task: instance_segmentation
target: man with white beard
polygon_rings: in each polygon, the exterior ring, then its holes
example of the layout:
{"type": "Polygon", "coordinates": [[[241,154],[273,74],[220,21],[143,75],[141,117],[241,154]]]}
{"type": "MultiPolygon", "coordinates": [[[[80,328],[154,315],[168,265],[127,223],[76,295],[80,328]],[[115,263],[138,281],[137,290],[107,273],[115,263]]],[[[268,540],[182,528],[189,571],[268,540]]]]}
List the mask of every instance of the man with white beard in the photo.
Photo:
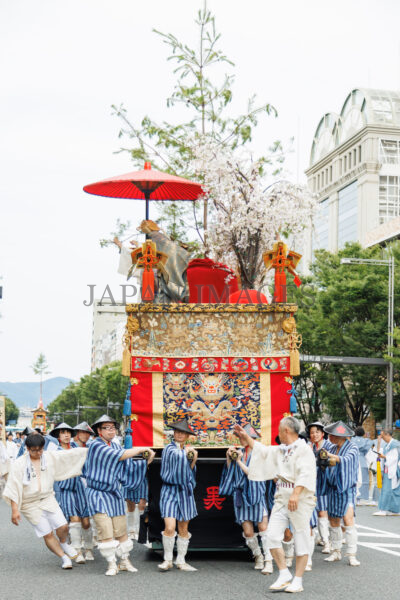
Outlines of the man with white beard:
{"type": "Polygon", "coordinates": [[[281,442],[280,446],[266,446],[250,437],[241,426],[236,425],[234,429],[242,444],[252,447],[252,453],[248,476],[250,480],[261,481],[277,479],[274,505],[271,513],[267,530],[267,544],[279,570],[279,577],[269,588],[274,591],[283,590],[290,593],[303,592],[302,577],[306,567],[310,548],[310,521],[315,505],[316,473],[316,464],[314,453],[304,440],[299,438],[300,422],[293,417],[286,417],[281,420],[279,427],[279,437],[281,442]],[[295,577],[293,578],[286,565],[282,544],[285,530],[290,526],[293,531],[296,557],[295,577]]]}

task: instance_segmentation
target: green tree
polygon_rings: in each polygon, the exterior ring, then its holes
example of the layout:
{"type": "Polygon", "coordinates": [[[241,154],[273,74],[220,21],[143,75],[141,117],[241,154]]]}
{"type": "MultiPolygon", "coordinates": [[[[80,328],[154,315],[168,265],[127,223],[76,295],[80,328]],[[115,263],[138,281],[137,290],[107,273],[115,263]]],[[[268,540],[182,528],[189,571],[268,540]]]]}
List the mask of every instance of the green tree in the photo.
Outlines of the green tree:
{"type": "Polygon", "coordinates": [[[49,418],[54,418],[54,415],[59,415],[59,420],[64,420],[73,427],[77,422],[78,417],[80,421],[84,420],[90,423],[94,421],[105,412],[107,404],[119,404],[119,407],[111,407],[108,414],[117,420],[122,422],[122,414],[123,402],[126,394],[129,378],[121,375],[121,361],[116,361],[80,378],[79,382],[72,383],[63,390],[48,406],[49,418]],[[79,416],[68,414],[68,411],[77,411],[78,404],[82,406],[88,406],[93,409],[80,409],[79,416]]]}
{"type": "MultiPolygon", "coordinates": [[[[385,357],[387,349],[387,316],[388,306],[387,293],[388,277],[387,268],[369,265],[351,265],[341,264],[340,259],[345,257],[382,258],[382,249],[363,249],[357,244],[347,244],[344,249],[335,254],[322,250],[317,251],[315,261],[311,268],[312,275],[309,281],[314,286],[312,294],[308,296],[306,305],[302,306],[301,287],[297,294],[300,309],[298,315],[298,330],[303,334],[303,354],[372,357],[385,357]]],[[[361,425],[372,411],[377,420],[385,417],[386,370],[380,367],[324,364],[317,368],[306,365],[301,378],[297,385],[306,405],[300,408],[306,412],[312,404],[307,406],[307,398],[317,402],[318,411],[310,411],[313,417],[327,411],[332,419],[351,420],[354,425],[361,425]]],[[[391,247],[396,263],[400,263],[400,245],[394,243],[391,247]]],[[[395,307],[400,299],[400,285],[395,286],[395,307]]],[[[395,400],[398,411],[398,387],[395,400]]],[[[395,317],[399,315],[399,310],[395,308],[395,317]]]]}
{"type": "MultiPolygon", "coordinates": [[[[198,44],[192,48],[172,34],[153,30],[158,34],[171,52],[167,59],[175,64],[176,83],[172,94],[167,99],[167,108],[183,106],[188,114],[187,120],[181,123],[157,122],[147,115],[137,125],[131,121],[124,106],[111,106],[122,124],[119,134],[120,138],[125,137],[134,143],[133,147],[122,147],[119,151],[128,151],[135,165],[143,168],[143,161],[151,161],[155,167],[173,174],[189,177],[193,176],[191,169],[192,153],[188,140],[197,135],[207,134],[215,141],[234,149],[249,144],[261,115],[277,116],[277,111],[269,102],[256,106],[254,94],[248,101],[247,110],[233,117],[231,107],[235,77],[233,73],[226,73],[225,69],[232,69],[234,64],[219,47],[221,34],[217,32],[214,17],[204,1],[203,9],[199,10],[195,22],[198,28],[198,44]]],[[[202,219],[196,213],[197,203],[184,202],[180,203],[166,203],[160,215],[168,234],[188,242],[188,231],[195,229],[202,240],[201,229],[207,230],[208,212],[208,201],[205,197],[202,219]],[[192,209],[195,214],[190,218],[192,209]]],[[[274,141],[266,151],[266,155],[259,158],[261,167],[271,166],[277,174],[284,159],[281,141],[274,141]]]]}
{"type": "Polygon", "coordinates": [[[47,361],[44,354],[40,353],[38,358],[34,364],[31,367],[35,375],[39,375],[40,379],[40,398],[42,401],[43,397],[42,390],[43,392],[43,376],[51,372],[47,370],[49,367],[47,361]]]}
{"type": "Polygon", "coordinates": [[[19,414],[19,409],[16,405],[10,398],[6,397],[5,400],[5,416],[6,424],[10,421],[14,421],[18,420],[19,414]]]}

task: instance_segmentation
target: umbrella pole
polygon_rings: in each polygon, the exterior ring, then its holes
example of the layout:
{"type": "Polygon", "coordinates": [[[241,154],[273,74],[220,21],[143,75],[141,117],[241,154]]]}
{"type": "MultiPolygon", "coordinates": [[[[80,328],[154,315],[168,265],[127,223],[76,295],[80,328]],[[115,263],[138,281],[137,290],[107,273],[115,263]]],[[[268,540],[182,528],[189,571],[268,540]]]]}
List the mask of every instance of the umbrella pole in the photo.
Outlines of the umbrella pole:
{"type": "MultiPolygon", "coordinates": [[[[146,204],[145,211],[145,217],[146,221],[149,220],[149,213],[150,195],[150,190],[146,190],[144,191],[146,204]]],[[[150,235],[146,234],[145,239],[150,239],[150,235]]]]}

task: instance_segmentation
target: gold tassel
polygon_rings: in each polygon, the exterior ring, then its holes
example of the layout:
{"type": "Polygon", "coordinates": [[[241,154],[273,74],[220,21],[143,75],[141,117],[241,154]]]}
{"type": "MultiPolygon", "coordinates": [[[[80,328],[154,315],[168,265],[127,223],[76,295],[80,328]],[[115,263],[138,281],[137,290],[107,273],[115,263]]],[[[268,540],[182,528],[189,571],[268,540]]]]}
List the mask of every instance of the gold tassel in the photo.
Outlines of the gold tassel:
{"type": "Polygon", "coordinates": [[[122,375],[126,376],[130,376],[131,362],[131,356],[129,351],[126,347],[123,352],[122,365],[122,375]]]}
{"type": "Polygon", "coordinates": [[[297,348],[295,348],[290,350],[290,375],[292,376],[296,376],[300,375],[300,357],[299,352],[297,348]]]}
{"type": "Polygon", "coordinates": [[[125,336],[124,343],[124,351],[122,355],[122,375],[126,375],[126,377],[130,377],[131,373],[132,359],[130,348],[131,348],[130,340],[129,336],[125,336]]]}

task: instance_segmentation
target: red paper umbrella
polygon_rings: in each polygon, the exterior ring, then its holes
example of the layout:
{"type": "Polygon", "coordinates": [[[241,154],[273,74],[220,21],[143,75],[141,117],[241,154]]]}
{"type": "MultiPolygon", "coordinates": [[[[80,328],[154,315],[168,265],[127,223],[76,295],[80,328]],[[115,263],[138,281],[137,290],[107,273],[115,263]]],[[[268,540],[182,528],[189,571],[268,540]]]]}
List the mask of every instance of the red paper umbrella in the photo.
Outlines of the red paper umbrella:
{"type": "Polygon", "coordinates": [[[200,184],[185,179],[177,176],[151,169],[151,164],[146,162],[143,170],[133,172],[114,177],[95,183],[84,186],[84,191],[91,194],[108,197],[146,200],[146,220],[149,219],[149,200],[167,200],[171,201],[180,200],[188,200],[195,201],[198,197],[204,193],[200,184]]]}

